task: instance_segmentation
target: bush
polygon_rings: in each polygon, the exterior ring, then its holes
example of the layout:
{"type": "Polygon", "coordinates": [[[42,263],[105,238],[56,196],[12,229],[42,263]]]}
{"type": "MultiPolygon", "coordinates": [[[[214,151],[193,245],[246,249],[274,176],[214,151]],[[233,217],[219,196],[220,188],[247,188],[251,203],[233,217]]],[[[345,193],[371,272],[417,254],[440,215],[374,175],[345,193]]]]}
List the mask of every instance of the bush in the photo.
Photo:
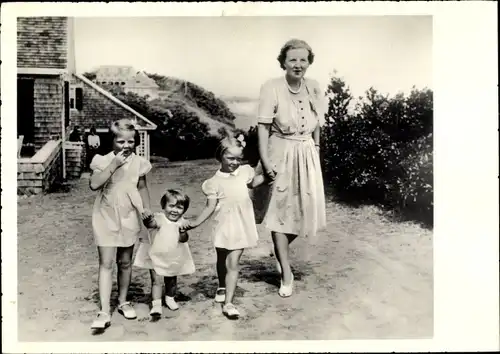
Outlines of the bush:
{"type": "Polygon", "coordinates": [[[349,110],[354,100],[347,86],[340,78],[332,77],[326,94],[329,100],[329,108],[324,129],[322,131],[322,157],[325,183],[333,188],[337,197],[345,201],[360,203],[377,203],[432,226],[433,201],[432,144],[432,92],[428,90],[413,90],[406,98],[401,93],[391,98],[380,95],[375,89],[371,88],[356,103],[354,109],[349,110]]]}

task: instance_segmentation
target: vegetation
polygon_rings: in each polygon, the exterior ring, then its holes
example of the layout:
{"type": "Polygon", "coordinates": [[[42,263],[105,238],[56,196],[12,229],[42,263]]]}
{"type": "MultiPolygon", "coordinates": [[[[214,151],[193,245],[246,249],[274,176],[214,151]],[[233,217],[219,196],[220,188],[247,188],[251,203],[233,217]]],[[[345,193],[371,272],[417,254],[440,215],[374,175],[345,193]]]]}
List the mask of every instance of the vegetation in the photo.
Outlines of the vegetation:
{"type": "MultiPolygon", "coordinates": [[[[368,89],[364,97],[354,98],[346,84],[341,78],[332,77],[326,93],[329,104],[326,122],[321,135],[322,144],[321,157],[325,184],[333,193],[338,200],[353,204],[377,204],[394,211],[401,216],[422,222],[428,226],[433,226],[433,95],[431,90],[414,90],[406,97],[401,94],[391,97],[383,96],[373,88],[368,89]]],[[[252,127],[246,135],[247,143],[245,152],[250,163],[254,165],[258,162],[258,143],[256,127],[252,127]]]]}
{"type": "MultiPolygon", "coordinates": [[[[173,161],[199,159],[213,157],[218,141],[217,129],[213,129],[215,121],[219,123],[216,127],[223,126],[234,127],[234,116],[223,101],[219,99],[212,93],[190,82],[154,74],[148,74],[160,87],[161,96],[152,100],[147,97],[142,97],[132,92],[124,92],[122,87],[111,85],[101,85],[107,90],[132,108],[158,125],[158,129],[151,134],[150,148],[152,154],[168,158],[173,161]]],[[[95,79],[95,73],[87,73],[83,75],[90,79],[95,79]]]]}
{"type": "MultiPolygon", "coordinates": [[[[354,98],[345,82],[340,77],[332,76],[326,94],[329,103],[326,123],[322,130],[322,148],[321,155],[325,183],[339,200],[351,203],[375,203],[412,219],[420,221],[429,226],[433,224],[433,94],[429,89],[418,90],[414,88],[409,95],[398,94],[392,97],[382,95],[373,88],[367,90],[364,97],[354,98]]],[[[131,93],[124,93],[120,87],[108,87],[117,97],[157,124],[159,128],[151,135],[151,153],[175,160],[212,158],[219,138],[224,135],[227,127],[234,129],[234,116],[223,102],[211,93],[194,84],[179,79],[152,74],[147,74],[155,80],[165,94],[161,98],[149,100],[131,93]],[[200,120],[200,111],[214,120],[225,124],[212,132],[208,124],[200,120]]],[[[249,131],[234,131],[246,135],[245,158],[253,167],[259,162],[257,128],[252,126],[249,131]]]]}
{"type": "Polygon", "coordinates": [[[430,89],[419,90],[415,89],[406,97],[402,94],[398,94],[393,97],[383,96],[371,87],[364,96],[355,102],[345,82],[337,77],[332,77],[326,93],[329,100],[329,109],[326,119],[327,123],[322,131],[322,155],[325,183],[333,188],[336,196],[343,201],[362,203],[377,203],[431,226],[433,221],[433,95],[430,89]],[[355,103],[353,110],[349,111],[351,104],[355,103]]]}

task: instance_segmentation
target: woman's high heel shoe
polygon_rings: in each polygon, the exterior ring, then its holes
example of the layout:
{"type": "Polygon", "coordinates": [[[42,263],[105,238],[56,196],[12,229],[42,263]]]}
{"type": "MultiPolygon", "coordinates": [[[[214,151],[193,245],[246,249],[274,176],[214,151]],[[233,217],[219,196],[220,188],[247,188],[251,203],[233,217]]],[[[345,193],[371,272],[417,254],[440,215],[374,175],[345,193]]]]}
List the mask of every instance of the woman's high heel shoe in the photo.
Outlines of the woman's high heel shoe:
{"type": "Polygon", "coordinates": [[[293,287],[294,277],[292,272],[291,277],[291,281],[289,285],[284,285],[282,280],[281,279],[281,284],[278,294],[279,292],[279,296],[284,297],[289,297],[292,295],[293,291],[293,287]]]}

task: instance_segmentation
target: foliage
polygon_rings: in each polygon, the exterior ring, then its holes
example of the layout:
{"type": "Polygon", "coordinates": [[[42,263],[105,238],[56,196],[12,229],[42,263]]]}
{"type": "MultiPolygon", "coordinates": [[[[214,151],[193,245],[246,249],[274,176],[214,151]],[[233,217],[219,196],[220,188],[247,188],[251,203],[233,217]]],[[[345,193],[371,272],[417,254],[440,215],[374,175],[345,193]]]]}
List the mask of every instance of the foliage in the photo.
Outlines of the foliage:
{"type": "Polygon", "coordinates": [[[253,125],[245,134],[246,145],[244,149],[244,154],[246,159],[251,166],[254,167],[258,164],[260,158],[258,150],[258,138],[257,127],[253,125]]]}
{"type": "Polygon", "coordinates": [[[97,77],[95,72],[86,72],[82,74],[83,76],[92,81],[96,79],[96,77],[97,77]]]}
{"type": "Polygon", "coordinates": [[[432,225],[433,201],[432,140],[433,99],[431,90],[414,90],[405,98],[401,93],[391,98],[381,95],[371,87],[357,103],[354,110],[349,111],[348,107],[354,100],[343,79],[332,77],[326,93],[329,100],[329,107],[325,126],[322,131],[322,157],[325,180],[328,185],[334,188],[336,195],[343,200],[359,202],[375,202],[432,225]]]}
{"type": "MultiPolygon", "coordinates": [[[[201,121],[197,114],[198,110],[192,108],[197,107],[203,111],[210,109],[207,115],[227,124],[233,124],[234,117],[225,104],[219,100],[211,93],[191,83],[173,78],[165,77],[155,74],[147,74],[157,82],[161,89],[168,93],[164,96],[152,100],[147,97],[143,97],[131,92],[125,92],[121,86],[101,84],[101,86],[132,108],[149,119],[157,125],[158,129],[151,133],[151,138],[150,142],[151,154],[166,157],[173,161],[212,158],[218,143],[218,137],[211,133],[208,125],[201,121]],[[188,91],[183,91],[186,86],[188,91]]],[[[95,73],[84,73],[87,78],[95,78],[95,73]]]]}
{"type": "Polygon", "coordinates": [[[235,116],[229,109],[224,101],[218,98],[211,92],[191,82],[170,77],[166,77],[161,75],[147,73],[147,75],[153,79],[158,84],[161,89],[170,93],[170,97],[174,96],[185,101],[191,102],[194,105],[204,111],[213,119],[229,125],[234,125],[235,116]]]}

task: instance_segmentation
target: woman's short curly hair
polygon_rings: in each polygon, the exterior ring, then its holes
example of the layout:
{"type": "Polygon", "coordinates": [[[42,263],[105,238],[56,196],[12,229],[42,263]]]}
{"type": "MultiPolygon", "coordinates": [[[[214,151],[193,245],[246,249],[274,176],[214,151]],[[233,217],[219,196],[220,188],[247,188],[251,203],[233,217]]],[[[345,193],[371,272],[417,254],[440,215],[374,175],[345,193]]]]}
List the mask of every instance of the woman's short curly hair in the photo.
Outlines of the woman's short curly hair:
{"type": "Polygon", "coordinates": [[[315,56],[312,50],[312,49],[306,41],[298,39],[292,39],[288,41],[287,41],[282,47],[278,56],[277,59],[280,64],[280,66],[284,71],[285,69],[284,63],[286,59],[287,52],[292,49],[307,49],[309,53],[308,56],[308,61],[311,65],[314,61],[314,56],[315,56]]]}

